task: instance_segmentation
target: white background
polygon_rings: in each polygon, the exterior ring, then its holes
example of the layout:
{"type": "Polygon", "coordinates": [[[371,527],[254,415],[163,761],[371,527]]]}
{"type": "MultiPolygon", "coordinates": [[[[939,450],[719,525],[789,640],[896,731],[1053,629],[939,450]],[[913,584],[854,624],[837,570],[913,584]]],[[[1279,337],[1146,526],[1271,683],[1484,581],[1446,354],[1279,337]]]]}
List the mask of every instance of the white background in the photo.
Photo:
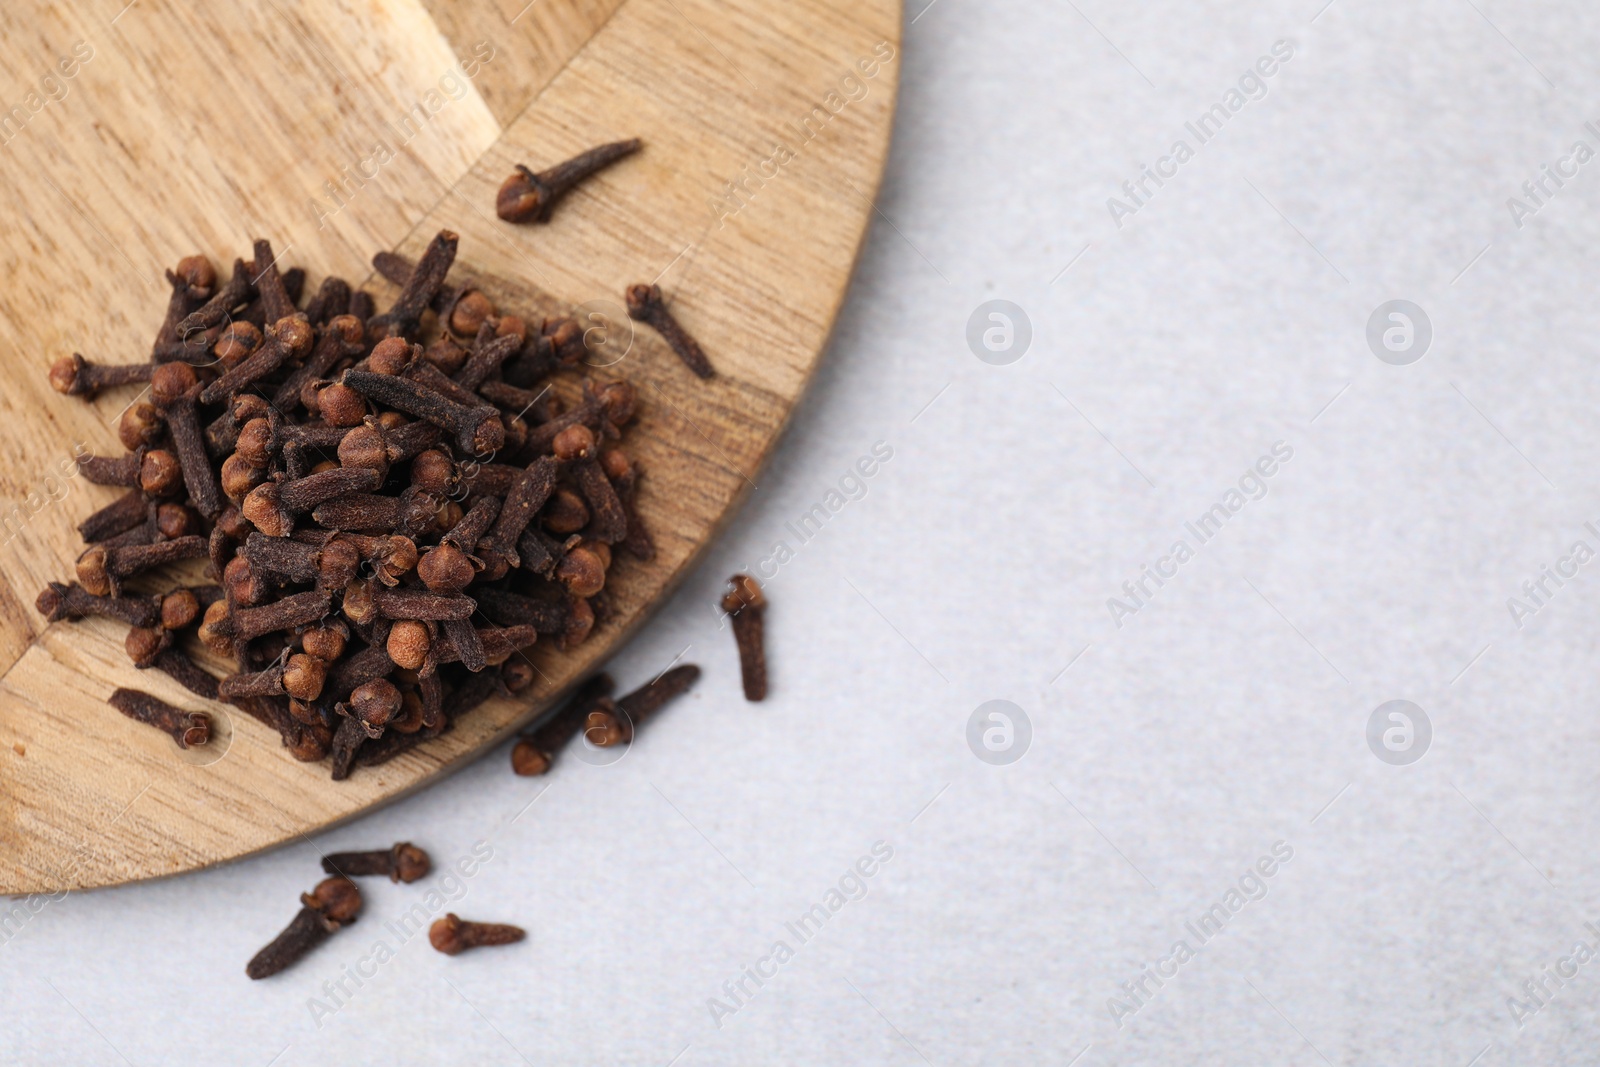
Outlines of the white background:
{"type": "Polygon", "coordinates": [[[1593,963],[1519,1029],[1505,1000],[1582,937],[1597,908],[1597,562],[1518,629],[1505,602],[1596,523],[1595,243],[1600,161],[1591,163],[1519,230],[1504,202],[1600,118],[1596,20],[1579,5],[1491,0],[1195,2],[936,3],[905,29],[895,144],[879,209],[830,353],[758,491],[698,572],[611,668],[625,687],[644,681],[685,649],[706,676],[609,769],[565,759],[547,779],[515,779],[499,750],[443,784],[334,833],[221,869],[53,902],[0,948],[0,1060],[36,1063],[839,1064],[1273,1064],[1544,1065],[1594,1063],[1600,963],[1593,963]],[[309,1007],[428,887],[369,883],[362,920],[285,976],[253,984],[242,964],[288,920],[323,851],[414,839],[444,865],[485,839],[494,851],[453,909],[530,928],[523,945],[450,959],[413,940],[319,1027],[309,1007]],[[728,573],[756,564],[877,440],[894,456],[768,586],[772,698],[748,706],[713,606],[728,573]],[[1121,230],[1104,204],[1281,38],[1294,41],[1293,60],[1121,230]],[[1105,604],[1279,440],[1294,456],[1142,612],[1115,627],[1105,604]],[[1279,840],[1294,858],[1120,1030],[1106,1005],[1279,840]],[[719,1030],[707,1005],[880,839],[894,859],[719,1030]],[[1364,740],[1368,714],[1389,699],[1415,700],[1434,724],[1431,750],[1411,767],[1380,763],[1364,740]],[[1398,297],[1423,306],[1436,336],[1420,362],[1394,367],[1374,358],[1363,332],[1373,308],[1398,297]],[[1013,700],[1032,719],[1032,748],[1010,767],[980,763],[965,742],[968,715],[991,698],[1013,700]],[[963,337],[972,310],[994,297],[1015,301],[1032,320],[1032,347],[1009,367],[980,362],[963,337]]]}

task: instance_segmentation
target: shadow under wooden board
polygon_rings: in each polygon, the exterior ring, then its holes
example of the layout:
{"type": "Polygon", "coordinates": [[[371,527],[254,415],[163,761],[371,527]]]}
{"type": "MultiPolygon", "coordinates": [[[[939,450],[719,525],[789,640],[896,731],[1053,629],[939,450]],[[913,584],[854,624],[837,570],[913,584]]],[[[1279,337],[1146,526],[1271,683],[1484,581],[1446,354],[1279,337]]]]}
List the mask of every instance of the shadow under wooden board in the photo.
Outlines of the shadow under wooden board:
{"type": "Polygon", "coordinates": [[[900,0],[832,4],[815,0],[542,0],[535,15],[484,3],[457,5],[436,26],[425,2],[277,5],[246,13],[176,5],[10,4],[0,18],[0,66],[68,87],[9,128],[0,121],[0,188],[16,214],[0,232],[0,340],[13,354],[0,395],[0,503],[5,515],[0,570],[0,894],[87,888],[179,873],[297,840],[427,784],[504,739],[604,661],[677,583],[749,491],[823,351],[869,222],[889,143],[899,65],[900,0]],[[572,652],[539,643],[529,653],[540,674],[531,699],[493,701],[461,719],[452,731],[388,763],[331,782],[326,764],[296,763],[270,728],[228,706],[198,700],[160,673],[135,671],[122,648],[124,628],[100,620],[44,626],[31,603],[46,581],[69,577],[80,546],[73,525],[114,493],[60,474],[74,443],[112,453],[116,416],[132,396],[107,394],[90,405],[49,392],[44,371],[61,354],[127,363],[147,352],[165,302],[161,268],[198,249],[223,266],[263,236],[315,286],[328,273],[366,281],[383,306],[394,293],[365,264],[387,247],[414,258],[441,228],[461,235],[453,279],[474,278],[502,307],[536,318],[602,302],[615,319],[627,284],[658,279],[681,322],[701,340],[719,375],[700,382],[643,326],[617,371],[639,386],[642,414],[625,439],[644,472],[638,506],[658,545],[653,562],[619,561],[606,588],[615,614],[572,652]],[[546,226],[509,226],[493,216],[494,191],[518,161],[540,168],[599,142],[640,135],[646,148],[569,195],[546,226]],[[121,684],[215,716],[215,743],[186,752],[106,705],[121,684]],[[535,57],[521,17],[561,32],[535,57]],[[392,149],[382,166],[372,164],[378,142],[392,149]]]}

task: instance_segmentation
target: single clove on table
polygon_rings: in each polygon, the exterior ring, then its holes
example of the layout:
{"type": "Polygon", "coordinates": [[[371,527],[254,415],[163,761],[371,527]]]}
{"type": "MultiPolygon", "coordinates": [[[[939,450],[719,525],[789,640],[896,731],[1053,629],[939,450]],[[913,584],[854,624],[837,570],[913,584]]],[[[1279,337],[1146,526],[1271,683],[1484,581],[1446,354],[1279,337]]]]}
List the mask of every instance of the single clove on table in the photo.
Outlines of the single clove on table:
{"type": "Polygon", "coordinates": [[[723,597],[721,605],[725,614],[729,617],[739,656],[743,689],[746,699],[753,702],[763,701],[767,693],[767,672],[764,629],[765,596],[758,582],[750,575],[736,574],[730,580],[730,591],[723,597]]]}
{"type": "Polygon", "coordinates": [[[287,927],[249,961],[245,970],[249,978],[258,980],[277,974],[294,964],[340,929],[354,922],[363,904],[361,893],[357,886],[347,878],[337,876],[328,878],[319,883],[311,893],[303,894],[301,898],[302,907],[287,927]]]}
{"type": "Polygon", "coordinates": [[[431,859],[424,850],[408,842],[399,842],[389,849],[335,853],[322,857],[321,864],[325,873],[348,877],[374,875],[388,876],[393,882],[412,883],[424,877],[431,871],[431,859]]]}
{"type": "Polygon", "coordinates": [[[472,922],[460,919],[455,913],[448,913],[430,925],[429,942],[439,952],[453,956],[472,948],[501,945],[519,942],[525,938],[526,932],[520,927],[508,924],[472,922]]]}

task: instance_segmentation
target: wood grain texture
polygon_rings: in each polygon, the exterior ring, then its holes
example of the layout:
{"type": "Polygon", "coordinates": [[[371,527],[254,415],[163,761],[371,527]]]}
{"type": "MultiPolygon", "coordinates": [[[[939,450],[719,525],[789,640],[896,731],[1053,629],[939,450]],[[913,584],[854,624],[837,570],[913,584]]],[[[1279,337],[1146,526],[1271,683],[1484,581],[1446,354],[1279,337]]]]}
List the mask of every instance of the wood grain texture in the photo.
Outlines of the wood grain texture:
{"type": "Polygon", "coordinates": [[[469,3],[435,25],[422,3],[346,3],[313,9],[272,2],[251,13],[140,3],[109,26],[98,11],[56,7],[0,15],[6,71],[45,71],[76,41],[98,37],[63,101],[52,101],[0,149],[13,154],[0,178],[19,214],[3,241],[0,337],[16,353],[0,403],[0,445],[13,460],[0,474],[0,503],[22,509],[0,561],[0,893],[88,887],[181,872],[294,840],[424,785],[502,739],[600,664],[667,594],[750,489],[824,347],[869,220],[888,145],[898,67],[899,0],[837,6],[812,0],[627,0],[618,7],[546,0],[524,17],[568,35],[539,53],[512,26],[493,37],[493,54],[456,100],[439,81],[507,11],[469,3]],[[642,326],[617,370],[640,386],[642,415],[625,442],[645,472],[638,504],[659,545],[651,564],[619,559],[607,590],[615,614],[571,654],[540,644],[531,654],[540,675],[531,699],[488,704],[418,751],[335,784],[323,764],[297,764],[267,727],[222,705],[205,706],[219,721],[218,745],[187,753],[104,704],[116,685],[138,686],[188,708],[206,705],[155,672],[134,671],[122,650],[123,627],[99,621],[41,627],[31,599],[47,580],[67,576],[79,547],[73,525],[113,492],[50,475],[78,440],[101,452],[116,449],[112,424],[130,394],[86,404],[48,392],[43,369],[70,350],[115,362],[147,352],[164,304],[160,268],[199,248],[223,266],[259,235],[312,274],[366,279],[383,301],[393,294],[362,266],[381,247],[415,256],[441,227],[462,235],[455,275],[476,278],[501,306],[533,315],[598,308],[619,324],[624,287],[656,278],[720,372],[709,384],[696,379],[642,326]],[[570,195],[548,226],[511,227],[492,217],[493,192],[516,161],[540,168],[596,141],[643,135],[646,149],[570,195]],[[394,157],[335,199],[321,188],[386,137],[394,157]],[[521,109],[490,76],[545,71],[547,83],[521,109]],[[445,100],[404,142],[396,124],[432,90],[445,100]]]}
{"type": "Polygon", "coordinates": [[[498,55],[474,82],[486,105],[500,123],[510,124],[621,6],[622,0],[567,0],[558,4],[539,0],[458,3],[454,0],[424,0],[424,5],[447,40],[460,44],[495,41],[498,55]]]}

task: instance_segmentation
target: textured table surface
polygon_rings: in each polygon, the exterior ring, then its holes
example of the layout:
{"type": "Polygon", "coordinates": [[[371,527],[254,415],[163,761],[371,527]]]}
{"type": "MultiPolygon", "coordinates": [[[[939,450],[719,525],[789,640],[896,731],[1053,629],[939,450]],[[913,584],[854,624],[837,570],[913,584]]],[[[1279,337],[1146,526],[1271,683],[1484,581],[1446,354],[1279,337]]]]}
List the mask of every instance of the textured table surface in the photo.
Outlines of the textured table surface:
{"type": "Polygon", "coordinates": [[[628,686],[681,656],[706,668],[701,684],[610,767],[566,758],[546,780],[514,779],[501,750],[424,793],[316,840],[177,880],[23,903],[0,948],[0,1060],[71,1064],[420,1062],[682,1064],[1390,1064],[1494,1067],[1593,1063],[1600,1030],[1597,827],[1600,524],[1594,288],[1600,160],[1579,165],[1575,141],[1600,151],[1595,15],[1575,5],[1446,0],[1367,2],[978,4],[943,0],[908,9],[896,141],[871,237],[828,359],[759,489],[705,564],[611,668],[628,686]],[[321,852],[401,839],[473,871],[408,887],[372,885],[362,920],[280,979],[249,983],[242,964],[287,919],[321,852]],[[768,572],[772,698],[756,707],[740,699],[732,645],[713,608],[727,573],[768,572]],[[449,959],[404,935],[411,907],[527,924],[523,945],[449,959]],[[1008,721],[968,722],[991,700],[1015,704],[1008,721]]]}

